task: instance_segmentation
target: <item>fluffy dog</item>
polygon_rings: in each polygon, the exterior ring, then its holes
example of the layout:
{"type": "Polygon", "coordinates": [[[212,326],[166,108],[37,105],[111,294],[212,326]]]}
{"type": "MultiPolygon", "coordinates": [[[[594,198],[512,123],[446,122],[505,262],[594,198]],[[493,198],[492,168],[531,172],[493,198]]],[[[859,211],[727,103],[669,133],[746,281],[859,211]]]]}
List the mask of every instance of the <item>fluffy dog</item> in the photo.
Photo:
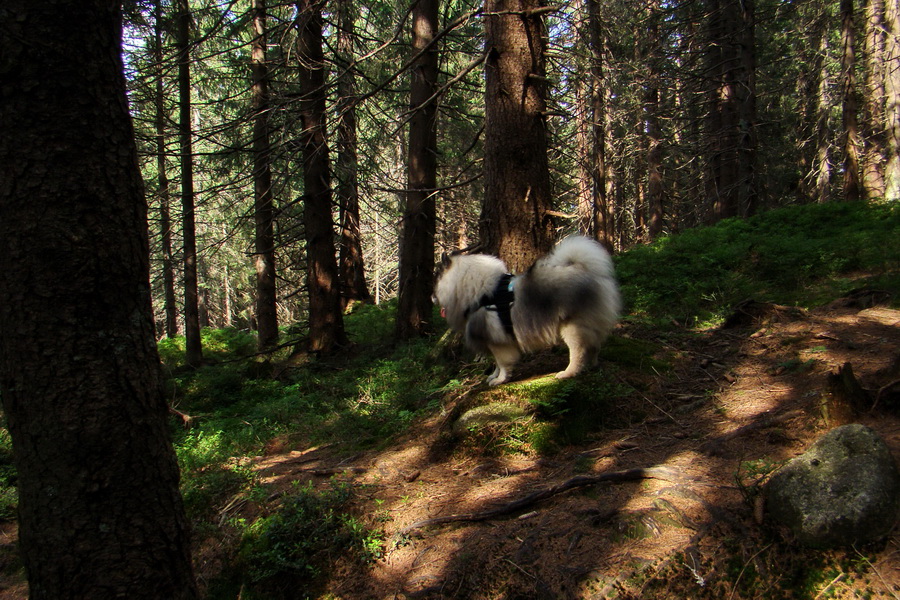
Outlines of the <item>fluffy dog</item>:
{"type": "Polygon", "coordinates": [[[600,244],[588,238],[575,236],[562,241],[547,255],[539,259],[522,275],[510,275],[502,259],[482,254],[444,257],[435,290],[435,300],[452,329],[464,335],[465,343],[479,354],[492,353],[497,367],[488,377],[487,382],[492,387],[506,382],[523,351],[531,351],[563,342],[569,347],[569,364],[565,370],[556,374],[556,378],[568,378],[595,364],[600,346],[614,327],[621,309],[621,301],[610,256],[600,244]]]}

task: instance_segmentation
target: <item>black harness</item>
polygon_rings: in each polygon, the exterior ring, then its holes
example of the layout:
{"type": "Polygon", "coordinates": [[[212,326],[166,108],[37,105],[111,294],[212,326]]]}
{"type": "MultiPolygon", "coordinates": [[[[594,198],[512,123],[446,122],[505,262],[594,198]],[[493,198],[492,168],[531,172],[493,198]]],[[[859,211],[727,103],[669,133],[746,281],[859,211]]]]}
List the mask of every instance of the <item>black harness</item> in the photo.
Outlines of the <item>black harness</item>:
{"type": "Polygon", "coordinates": [[[496,312],[507,334],[515,338],[511,314],[511,309],[514,302],[513,279],[514,275],[507,273],[502,276],[498,281],[493,291],[490,293],[483,295],[478,304],[466,310],[465,315],[466,319],[473,312],[483,307],[487,310],[496,312]]]}

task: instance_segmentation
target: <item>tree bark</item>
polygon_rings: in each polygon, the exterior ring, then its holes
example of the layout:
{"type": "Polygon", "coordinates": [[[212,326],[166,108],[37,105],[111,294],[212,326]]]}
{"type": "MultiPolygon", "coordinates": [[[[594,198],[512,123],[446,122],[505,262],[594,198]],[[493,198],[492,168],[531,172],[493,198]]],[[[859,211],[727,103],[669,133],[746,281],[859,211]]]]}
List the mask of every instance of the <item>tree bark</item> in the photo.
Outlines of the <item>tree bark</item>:
{"type": "Polygon", "coordinates": [[[829,116],[833,100],[829,92],[832,84],[824,59],[829,53],[827,28],[825,23],[820,23],[817,28],[819,37],[817,59],[813,64],[818,72],[818,83],[815,93],[815,118],[813,136],[815,151],[813,160],[811,177],[813,181],[812,192],[812,199],[817,203],[825,203],[831,200],[833,170],[832,165],[831,151],[832,139],[830,135],[829,116]]]}
{"type": "Polygon", "coordinates": [[[353,59],[354,18],[354,0],[339,0],[338,7],[337,57],[340,76],[337,83],[338,91],[337,111],[339,115],[337,137],[336,169],[338,177],[336,190],[339,204],[340,230],[339,262],[342,309],[346,308],[352,301],[371,302],[372,298],[366,281],[362,247],[358,177],[357,123],[355,103],[356,97],[354,73],[348,69],[353,59]]]}
{"type": "Polygon", "coordinates": [[[828,14],[819,14],[805,24],[805,38],[799,59],[806,67],[802,72],[797,89],[801,100],[800,107],[797,144],[799,176],[797,199],[802,203],[827,201],[830,183],[829,139],[828,134],[828,117],[830,104],[828,94],[831,84],[825,64],[825,58],[828,53],[827,34],[828,14]]]}
{"type": "Polygon", "coordinates": [[[181,177],[181,195],[183,216],[184,308],[186,359],[186,364],[196,367],[202,363],[202,352],[198,282],[198,269],[196,243],[195,210],[193,175],[192,121],[190,67],[190,34],[191,14],[188,0],[177,0],[177,29],[179,112],[179,130],[181,177]]]}
{"type": "Polygon", "coordinates": [[[594,237],[596,205],[594,194],[595,152],[593,140],[593,121],[590,108],[593,82],[590,77],[582,78],[578,77],[573,83],[574,87],[576,130],[576,144],[578,160],[578,176],[576,184],[576,210],[579,234],[589,237],[594,237]]]}
{"type": "Polygon", "coordinates": [[[864,143],[862,161],[862,186],[867,200],[876,200],[882,198],[885,191],[884,170],[885,148],[884,125],[885,81],[885,45],[884,20],[885,0],[865,0],[865,86],[862,134],[864,143]]]}
{"type": "Polygon", "coordinates": [[[602,17],[599,0],[585,0],[588,19],[588,43],[590,50],[590,112],[592,125],[591,129],[590,142],[593,147],[591,154],[592,190],[592,220],[591,227],[592,237],[602,243],[608,250],[612,252],[614,236],[612,214],[610,203],[607,151],[608,129],[606,94],[608,93],[604,65],[606,51],[602,17]]]}
{"type": "Polygon", "coordinates": [[[256,311],[258,342],[258,349],[262,351],[274,347],[277,341],[278,335],[273,196],[271,166],[271,149],[269,135],[269,117],[270,113],[268,83],[269,78],[266,57],[266,0],[254,0],[251,11],[254,38],[251,44],[251,68],[252,84],[251,91],[253,110],[253,155],[254,159],[253,178],[254,183],[255,247],[254,259],[256,275],[256,311]]]}
{"type": "Polygon", "coordinates": [[[710,86],[706,136],[707,152],[706,194],[713,221],[735,216],[747,216],[755,212],[757,197],[755,176],[756,134],[755,50],[754,28],[755,18],[754,0],[707,0],[708,40],[706,75],[710,86]]]}
{"type": "Polygon", "coordinates": [[[400,244],[399,303],[396,322],[396,335],[400,340],[430,333],[432,327],[433,306],[432,302],[435,243],[437,168],[437,140],[436,127],[437,105],[434,100],[429,101],[437,86],[438,66],[438,49],[432,42],[438,29],[439,0],[417,0],[412,13],[412,53],[421,54],[411,67],[410,106],[413,113],[409,127],[408,160],[408,181],[400,244]]]}
{"type": "Polygon", "coordinates": [[[842,109],[844,169],[843,190],[844,199],[848,201],[859,201],[862,197],[860,178],[860,152],[862,145],[857,116],[858,106],[855,71],[856,67],[853,0],[841,0],[841,30],[842,44],[841,67],[842,109]]]}
{"type": "Polygon", "coordinates": [[[28,573],[30,598],[58,600],[98,598],[187,599],[198,597],[189,556],[188,527],[179,494],[177,465],[169,434],[150,300],[147,210],[126,98],[121,51],[121,15],[117,3],[98,1],[9,0],[0,11],[0,71],[17,85],[4,87],[0,115],[0,238],[5,246],[0,258],[0,391],[12,441],[18,478],[20,555],[28,573]]]}
{"type": "Polygon", "coordinates": [[[885,127],[887,142],[887,158],[885,170],[885,200],[892,202],[900,200],[900,67],[900,0],[885,0],[885,28],[886,32],[885,63],[886,68],[885,79],[885,127]]]}
{"type": "Polygon", "coordinates": [[[512,271],[524,270],[553,245],[554,225],[549,212],[552,206],[547,149],[545,48],[546,44],[540,0],[490,0],[485,4],[486,70],[485,126],[485,194],[481,222],[482,243],[487,251],[500,257],[512,271]]]}
{"type": "Polygon", "coordinates": [[[647,37],[648,51],[646,56],[648,77],[645,86],[644,110],[645,114],[645,133],[647,140],[647,173],[648,235],[651,241],[658,238],[663,231],[663,199],[664,193],[662,167],[663,152],[662,147],[662,135],[660,121],[660,64],[661,44],[659,28],[659,0],[648,3],[646,16],[648,20],[647,37]]]}
{"type": "Polygon", "coordinates": [[[173,251],[170,209],[170,188],[167,172],[165,141],[166,137],[166,113],[163,80],[164,74],[163,45],[162,0],[156,0],[154,8],[154,59],[156,63],[155,99],[157,176],[158,188],[164,298],[165,330],[167,337],[172,338],[179,334],[175,287],[175,262],[173,251]]]}
{"type": "Polygon", "coordinates": [[[304,220],[307,250],[307,288],[309,299],[309,351],[321,354],[328,354],[347,344],[341,307],[338,271],[334,239],[335,235],[332,211],[330,173],[326,132],[326,110],[321,3],[317,0],[302,0],[297,3],[300,105],[302,123],[301,142],[304,177],[304,220]]]}

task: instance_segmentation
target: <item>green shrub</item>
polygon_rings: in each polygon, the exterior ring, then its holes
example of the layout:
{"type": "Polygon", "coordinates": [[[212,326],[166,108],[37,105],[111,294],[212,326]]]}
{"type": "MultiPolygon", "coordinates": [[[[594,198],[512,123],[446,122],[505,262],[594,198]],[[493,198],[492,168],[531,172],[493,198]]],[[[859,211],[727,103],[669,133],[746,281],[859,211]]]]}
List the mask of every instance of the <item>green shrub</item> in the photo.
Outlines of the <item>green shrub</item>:
{"type": "Polygon", "coordinates": [[[534,418],[514,420],[508,423],[497,423],[479,428],[470,442],[488,453],[525,453],[552,454],[567,445],[584,443],[593,434],[606,428],[627,425],[645,415],[642,406],[628,402],[634,391],[627,385],[619,383],[607,371],[595,370],[581,374],[577,378],[560,380],[551,375],[507,385],[491,393],[492,402],[508,399],[526,403],[533,407],[534,418]]]}
{"type": "Polygon", "coordinates": [[[12,520],[16,517],[18,501],[16,484],[17,480],[17,473],[13,462],[12,441],[9,432],[4,428],[0,428],[0,521],[12,520]]]}
{"type": "MultiPolygon", "coordinates": [[[[204,328],[201,332],[201,342],[205,358],[220,361],[252,356],[256,351],[256,336],[248,331],[231,328],[216,329],[210,328],[204,328]]],[[[170,369],[184,368],[185,340],[183,336],[161,339],[157,346],[161,360],[170,369]]]]}
{"type": "Polygon", "coordinates": [[[304,591],[337,554],[350,550],[362,560],[369,560],[381,555],[382,549],[379,535],[371,533],[346,511],[353,494],[351,486],[332,483],[329,489],[319,492],[310,484],[298,486],[282,500],[281,506],[272,514],[258,519],[245,530],[239,553],[239,564],[244,578],[251,582],[272,585],[277,588],[289,581],[292,597],[303,597],[304,591]]]}
{"type": "Polygon", "coordinates": [[[758,300],[812,306],[867,283],[854,277],[857,271],[868,271],[873,281],[895,293],[900,292],[900,235],[900,209],[891,206],[856,203],[833,203],[821,205],[795,206],[768,212],[746,219],[727,219],[711,227],[695,229],[661,239],[651,245],[638,247],[617,258],[617,270],[628,309],[638,317],[650,319],[658,324],[674,319],[691,325],[719,320],[737,303],[751,297],[758,300]]]}

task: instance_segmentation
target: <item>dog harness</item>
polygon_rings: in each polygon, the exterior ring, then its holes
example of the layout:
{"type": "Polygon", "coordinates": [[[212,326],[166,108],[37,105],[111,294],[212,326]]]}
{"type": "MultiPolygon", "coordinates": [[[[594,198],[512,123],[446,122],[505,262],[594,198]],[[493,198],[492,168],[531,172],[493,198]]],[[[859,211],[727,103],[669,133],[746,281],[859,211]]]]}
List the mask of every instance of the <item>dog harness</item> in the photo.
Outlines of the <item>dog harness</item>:
{"type": "Polygon", "coordinates": [[[508,273],[502,276],[498,281],[494,289],[491,293],[483,295],[478,304],[465,312],[466,317],[473,312],[481,308],[496,312],[501,322],[506,333],[515,338],[511,314],[511,309],[514,302],[514,274],[508,273]]]}

